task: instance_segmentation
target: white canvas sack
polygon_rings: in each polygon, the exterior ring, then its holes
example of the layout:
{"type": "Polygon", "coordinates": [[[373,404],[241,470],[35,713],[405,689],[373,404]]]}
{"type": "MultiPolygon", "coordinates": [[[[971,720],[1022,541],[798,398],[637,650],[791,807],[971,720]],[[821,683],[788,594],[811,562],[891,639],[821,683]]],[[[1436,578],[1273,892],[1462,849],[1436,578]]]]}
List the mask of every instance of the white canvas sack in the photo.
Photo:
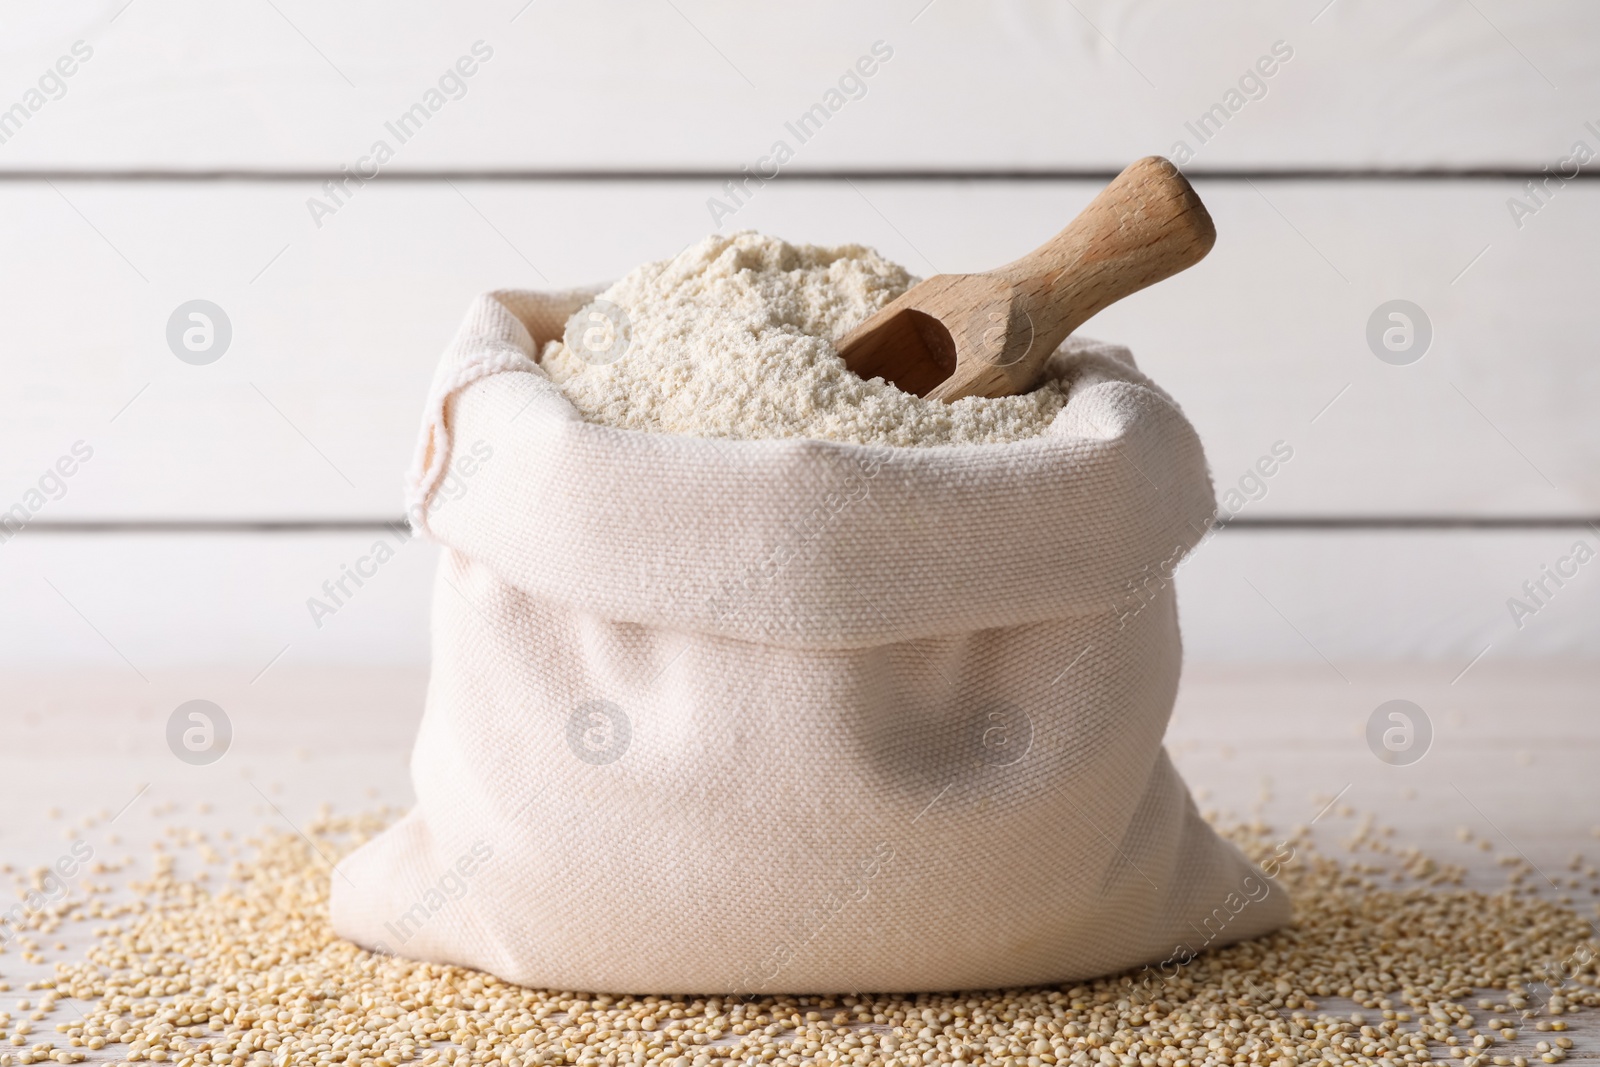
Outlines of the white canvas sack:
{"type": "Polygon", "coordinates": [[[1113,972],[1265,932],[1288,920],[1287,898],[1203,822],[1162,746],[1182,658],[1170,572],[1214,517],[1213,493],[1195,431],[1122,349],[1076,341],[1055,356],[1051,372],[1073,378],[1069,401],[1044,436],[1009,444],[893,449],[808,440],[720,440],[622,430],[584,422],[534,360],[587,295],[499,292],[478,299],[437,372],[411,485],[413,523],[445,548],[434,594],[432,675],[412,765],[417,805],[404,819],[345,859],[331,885],[336,931],[366,947],[482,969],[521,985],[596,992],[742,994],[937,990],[1061,982],[1113,972]]]}

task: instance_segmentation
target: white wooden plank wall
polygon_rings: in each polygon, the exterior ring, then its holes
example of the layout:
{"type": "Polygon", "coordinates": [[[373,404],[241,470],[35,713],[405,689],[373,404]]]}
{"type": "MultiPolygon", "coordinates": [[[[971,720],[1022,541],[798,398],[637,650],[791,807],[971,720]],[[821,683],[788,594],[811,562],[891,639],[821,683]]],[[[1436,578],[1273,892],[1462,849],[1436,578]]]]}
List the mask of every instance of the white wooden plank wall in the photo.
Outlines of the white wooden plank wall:
{"type": "MultiPolygon", "coordinates": [[[[711,182],[459,182],[375,184],[317,231],[305,218],[306,183],[0,182],[0,215],[14,220],[3,269],[15,310],[0,323],[0,359],[16,400],[1,431],[5,477],[22,483],[80,438],[102,447],[48,517],[391,517],[431,368],[473,294],[503,285],[568,287],[613,277],[645,259],[669,256],[710,229],[703,205],[711,182]],[[233,323],[233,344],[220,362],[196,368],[174,358],[164,334],[170,311],[194,296],[216,301],[233,323]],[[95,313],[61,318],[89,298],[95,313]]],[[[1219,480],[1233,483],[1281,438],[1296,452],[1251,515],[1586,515],[1600,512],[1600,420],[1586,417],[1600,391],[1600,364],[1581,353],[1592,278],[1587,256],[1600,229],[1600,185],[1580,184],[1518,233],[1503,209],[1510,182],[1198,181],[1223,237],[1201,266],[1110,309],[1084,331],[1125,341],[1198,421],[1219,480]],[[1366,346],[1366,319],[1379,304],[1398,295],[1420,304],[1434,324],[1435,341],[1425,358],[1407,367],[1381,363],[1366,346]]],[[[922,272],[974,269],[1016,257],[1073,216],[1099,182],[816,182],[771,185],[738,214],[736,223],[812,242],[867,241],[922,272]]]]}
{"type": "Polygon", "coordinates": [[[195,0],[62,0],[10,6],[4,42],[13,97],[81,37],[96,51],[62,96],[45,106],[4,154],[6,168],[321,169],[353,162],[477,40],[495,53],[392,163],[396,169],[577,169],[734,168],[754,161],[880,39],[894,54],[793,162],[794,169],[1117,169],[1140,154],[1166,150],[1279,40],[1294,54],[1197,154],[1197,165],[1236,168],[1538,168],[1557,161],[1598,111],[1600,9],[1579,0],[1234,0],[1216,5],[1160,0],[826,2],[752,9],[733,0],[584,3],[568,0],[483,0],[445,5],[277,0],[272,4],[217,5],[195,0]]]}
{"type": "MultiPolygon", "coordinates": [[[[434,547],[418,540],[405,545],[328,617],[309,609],[308,600],[334,603],[322,587],[371,553],[374,542],[401,543],[387,530],[338,530],[288,533],[47,533],[21,536],[0,551],[0,666],[91,664],[124,670],[130,682],[197,663],[230,665],[246,680],[273,664],[425,664],[434,547]]],[[[1596,535],[1568,530],[1423,530],[1225,530],[1205,543],[1180,571],[1177,582],[1187,656],[1199,662],[1277,661],[1325,666],[1331,679],[1358,677],[1366,663],[1397,660],[1434,662],[1447,679],[1477,663],[1550,658],[1594,658],[1600,587],[1593,560],[1560,587],[1546,577],[1580,538],[1593,546],[1596,535]],[[1522,586],[1543,580],[1549,593],[1533,603],[1522,586]],[[1531,614],[1508,610],[1511,597],[1530,605],[1531,614]]]]}
{"type": "Polygon", "coordinates": [[[1521,589],[1582,542],[1600,551],[1600,385],[1592,308],[1600,183],[1552,178],[1600,151],[1600,8],[1579,2],[1090,2],[829,4],[757,11],[730,3],[384,5],[209,5],[152,0],[16,5],[0,15],[0,285],[0,510],[23,503],[31,527],[0,545],[0,664],[101,663],[147,673],[194,663],[425,662],[429,547],[409,546],[340,617],[312,627],[303,601],[396,517],[424,385],[467,300],[489,287],[592,284],[679,249],[714,228],[754,227],[799,241],[871,243],[921,273],[980,269],[1019,255],[1063,224],[1129,159],[1188,145],[1188,170],[1217,220],[1221,240],[1205,264],[1107,311],[1084,332],[1125,342],[1195,419],[1221,490],[1244,485],[1235,519],[1180,576],[1188,652],[1199,661],[1308,661],[1351,672],[1371,660],[1426,659],[1453,673],[1476,658],[1600,657],[1600,565],[1586,565],[1535,603],[1521,589]],[[170,352],[164,331],[175,307],[198,297],[224,308],[234,336],[220,361],[192,367],[170,352]],[[1378,360],[1365,337],[1375,308],[1397,298],[1422,307],[1434,334],[1425,357],[1402,367],[1378,360]],[[778,179],[732,199],[723,184],[780,140],[795,150],[778,179]],[[394,149],[375,179],[330,196],[323,184],[343,167],[371,166],[377,140],[394,149]],[[838,108],[803,144],[785,123],[832,101],[838,108]],[[1248,472],[1280,440],[1295,455],[1260,485],[1248,472]],[[388,127],[416,103],[438,105],[403,142],[388,127]],[[94,454],[58,482],[46,473],[79,442],[94,454]],[[712,197],[738,209],[714,221],[712,197]],[[1538,610],[1513,620],[1513,596],[1538,610]]]}

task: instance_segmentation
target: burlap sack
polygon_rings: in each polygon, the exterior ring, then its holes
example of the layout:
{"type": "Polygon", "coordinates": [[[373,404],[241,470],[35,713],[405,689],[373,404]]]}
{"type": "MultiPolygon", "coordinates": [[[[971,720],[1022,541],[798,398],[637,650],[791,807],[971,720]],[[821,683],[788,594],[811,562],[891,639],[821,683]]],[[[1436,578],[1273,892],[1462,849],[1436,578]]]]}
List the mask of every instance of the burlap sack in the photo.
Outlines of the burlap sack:
{"type": "Polygon", "coordinates": [[[1097,975],[1257,934],[1287,921],[1288,900],[1203,822],[1161,745],[1181,666],[1170,564],[1202,535],[1214,511],[1209,479],[1193,428],[1121,349],[1077,342],[1056,355],[1051,372],[1072,377],[1070,400],[1044,437],[1007,444],[889,450],[810,440],[716,441],[586,424],[533,360],[584,297],[504,291],[479,299],[438,370],[413,481],[414,522],[446,548],[434,594],[432,679],[412,765],[418,805],[401,822],[348,857],[331,883],[334,928],[362,946],[475,967],[525,985],[601,992],[726,993],[912,991],[1056,982],[1097,975]]]}

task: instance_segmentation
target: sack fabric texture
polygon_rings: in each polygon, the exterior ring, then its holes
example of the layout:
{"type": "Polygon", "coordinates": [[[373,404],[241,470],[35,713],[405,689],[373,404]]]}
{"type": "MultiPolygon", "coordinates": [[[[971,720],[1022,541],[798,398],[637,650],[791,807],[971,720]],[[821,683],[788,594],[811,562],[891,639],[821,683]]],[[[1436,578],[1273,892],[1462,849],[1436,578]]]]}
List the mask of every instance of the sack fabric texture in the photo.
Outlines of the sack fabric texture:
{"type": "Polygon", "coordinates": [[[746,994],[945,990],[1066,982],[1165,960],[1268,931],[1289,919],[1287,896],[1203,821],[1162,746],[1182,658],[1171,571],[1215,518],[1213,493],[1198,438],[1175,404],[1117,347],[1073,341],[1052,357],[1050,372],[1071,379],[1070,399],[1043,436],[1004,444],[890,448],[801,439],[732,441],[623,430],[585,422],[535,361],[590,294],[502,291],[479,298],[437,370],[410,486],[412,523],[445,548],[434,591],[432,676],[412,763],[416,808],[342,861],[332,881],[332,921],[339,934],[374,950],[482,969],[521,985],[592,992],[746,994]]]}

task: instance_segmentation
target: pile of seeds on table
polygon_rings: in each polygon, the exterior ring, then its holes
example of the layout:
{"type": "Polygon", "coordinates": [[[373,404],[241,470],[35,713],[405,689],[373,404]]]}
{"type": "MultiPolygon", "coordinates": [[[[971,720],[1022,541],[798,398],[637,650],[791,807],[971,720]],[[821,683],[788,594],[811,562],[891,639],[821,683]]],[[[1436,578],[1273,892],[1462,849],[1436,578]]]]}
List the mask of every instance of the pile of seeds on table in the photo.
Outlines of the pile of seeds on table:
{"type": "MultiPolygon", "coordinates": [[[[1303,830],[1279,839],[1258,822],[1229,833],[1254,858],[1294,851],[1276,881],[1296,902],[1296,925],[1269,937],[1203,954],[1190,963],[1062,987],[933,995],[739,998],[622,997],[520,988],[478,972],[371,954],[335,937],[327,920],[328,861],[377,831],[393,813],[336,819],[325,811],[304,835],[270,832],[246,845],[171,826],[148,877],[129,882],[133,897],[119,900],[103,878],[36,914],[18,944],[37,961],[63,923],[95,923],[96,943],[81,960],[56,963],[56,975],[0,1000],[0,1065],[112,1058],[119,1062],[169,1061],[179,1065],[469,1063],[700,1067],[716,1064],[995,1064],[1142,1067],[1308,1063],[1396,1065],[1452,1056],[1466,1067],[1561,1062],[1571,1047],[1565,1017],[1600,1004],[1595,933],[1567,898],[1534,891],[1540,878],[1525,861],[1511,860],[1511,884],[1495,894],[1463,888],[1463,869],[1438,864],[1363,821],[1338,860],[1318,851],[1303,830]],[[176,856],[201,867],[226,863],[225,851],[236,856],[226,878],[179,877],[176,856]],[[1354,1012],[1318,1004],[1330,997],[1355,1002],[1354,1012]]],[[[1584,884],[1562,871],[1559,892],[1584,884]]],[[[1575,856],[1571,873],[1596,874],[1575,856]]]]}

